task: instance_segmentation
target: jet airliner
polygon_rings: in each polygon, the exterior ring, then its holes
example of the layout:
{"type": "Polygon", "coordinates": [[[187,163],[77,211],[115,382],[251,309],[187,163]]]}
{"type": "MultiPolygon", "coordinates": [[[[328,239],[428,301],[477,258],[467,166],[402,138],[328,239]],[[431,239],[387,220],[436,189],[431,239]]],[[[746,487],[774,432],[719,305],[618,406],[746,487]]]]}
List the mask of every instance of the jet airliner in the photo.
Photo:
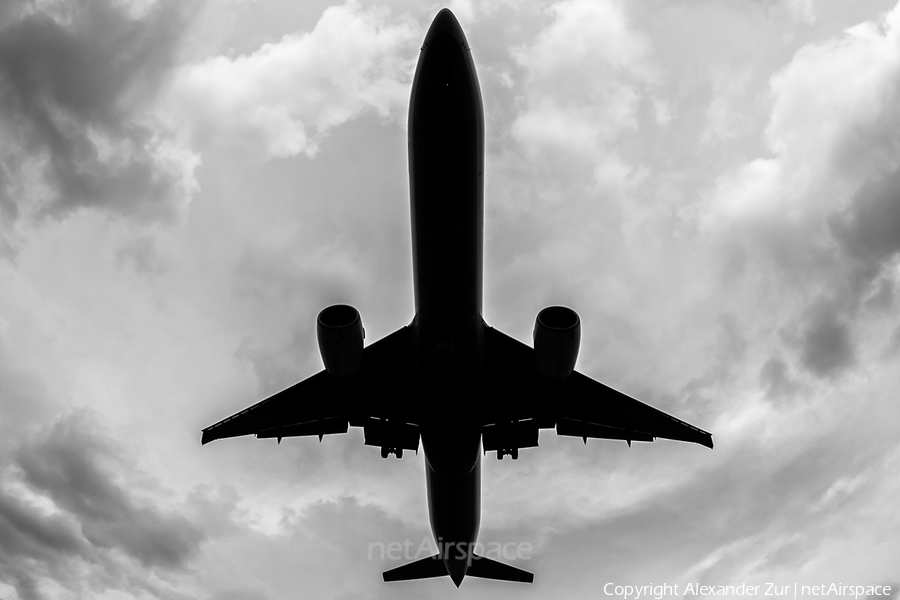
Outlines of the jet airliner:
{"type": "Polygon", "coordinates": [[[519,449],[537,447],[540,429],[553,429],[562,436],[650,442],[658,437],[713,446],[711,434],[630,397],[574,370],[581,336],[579,315],[568,307],[550,306],[536,314],[532,348],[487,325],[482,317],[484,119],[481,92],[469,46],[456,17],[446,8],[436,15],[422,45],[412,86],[408,123],[408,147],[415,315],[410,323],[367,347],[359,311],[345,304],[324,308],[317,317],[317,340],[325,369],[203,430],[202,444],[218,439],[254,434],[258,438],[277,438],[347,433],[349,427],[363,428],[365,444],[380,447],[383,458],[423,447],[430,523],[439,553],[384,572],[385,582],[449,576],[457,588],[466,576],[531,583],[532,573],[474,553],[480,522],[481,457],[489,451],[517,460],[519,449]]]}

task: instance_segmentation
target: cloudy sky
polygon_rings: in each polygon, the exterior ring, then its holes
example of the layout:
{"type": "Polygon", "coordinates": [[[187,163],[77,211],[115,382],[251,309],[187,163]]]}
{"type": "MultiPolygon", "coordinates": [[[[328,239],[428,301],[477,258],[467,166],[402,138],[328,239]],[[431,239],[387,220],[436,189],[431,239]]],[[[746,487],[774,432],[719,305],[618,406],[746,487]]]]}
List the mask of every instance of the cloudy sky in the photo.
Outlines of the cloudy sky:
{"type": "Polygon", "coordinates": [[[461,0],[450,2],[472,45],[486,110],[485,319],[524,342],[540,307],[566,303],[581,314],[584,330],[578,369],[714,433],[716,449],[665,441],[635,445],[562,439],[549,431],[516,462],[485,458],[481,542],[530,542],[534,557],[518,564],[537,573],[533,587],[467,579],[459,591],[447,580],[384,585],[379,572],[402,562],[369,555],[369,545],[429,538],[422,454],[383,461],[357,430],[324,440],[227,440],[200,447],[200,429],[321,368],[313,330],[318,309],[338,301],[360,309],[370,342],[411,321],[413,308],[405,136],[409,91],[421,40],[440,5],[415,2],[256,0],[4,0],[0,5],[0,598],[149,598],[255,600],[298,598],[603,598],[604,584],[900,584],[900,56],[900,7],[891,0],[541,0],[461,0]]]}

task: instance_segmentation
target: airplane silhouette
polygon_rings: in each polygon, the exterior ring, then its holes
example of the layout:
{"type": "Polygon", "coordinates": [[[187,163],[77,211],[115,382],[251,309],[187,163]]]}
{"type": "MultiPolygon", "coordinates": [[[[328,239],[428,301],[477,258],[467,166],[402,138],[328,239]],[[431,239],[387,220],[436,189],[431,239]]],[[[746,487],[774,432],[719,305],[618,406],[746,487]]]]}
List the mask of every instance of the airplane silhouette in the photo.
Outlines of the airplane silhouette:
{"type": "Polygon", "coordinates": [[[538,312],[533,333],[534,349],[487,325],[482,317],[483,190],[484,126],[481,92],[469,46],[457,19],[447,8],[436,15],[422,46],[412,87],[408,126],[408,140],[415,311],[413,322],[364,348],[364,331],[358,311],[349,305],[327,306],[317,317],[317,339],[326,369],[203,430],[202,444],[222,438],[254,434],[259,438],[278,438],[346,433],[350,426],[364,428],[365,444],[380,447],[383,458],[419,448],[420,438],[425,454],[428,505],[431,527],[440,551],[435,555],[384,572],[385,582],[449,576],[458,588],[465,576],[532,583],[532,573],[473,553],[480,525],[481,455],[491,451],[517,459],[519,449],[538,446],[539,429],[555,429],[558,435],[593,438],[651,442],[657,437],[696,443],[712,448],[712,435],[573,370],[580,343],[580,319],[574,310],[554,305],[538,312]]]}

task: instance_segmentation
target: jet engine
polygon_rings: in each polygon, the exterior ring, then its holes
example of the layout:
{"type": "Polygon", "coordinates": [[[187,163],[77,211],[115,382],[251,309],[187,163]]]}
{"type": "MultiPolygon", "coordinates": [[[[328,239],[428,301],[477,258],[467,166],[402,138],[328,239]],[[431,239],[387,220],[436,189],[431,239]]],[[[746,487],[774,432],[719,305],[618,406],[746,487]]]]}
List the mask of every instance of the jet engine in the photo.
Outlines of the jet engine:
{"type": "Polygon", "coordinates": [[[327,372],[337,377],[344,377],[356,373],[361,367],[363,352],[363,341],[365,334],[359,313],[353,306],[337,304],[327,307],[320,312],[317,319],[317,337],[319,349],[327,372]]]}
{"type": "Polygon", "coordinates": [[[559,306],[551,306],[543,309],[537,314],[533,336],[535,355],[538,368],[542,375],[556,379],[562,379],[572,373],[574,369],[580,345],[580,320],[578,314],[570,308],[559,306]]]}

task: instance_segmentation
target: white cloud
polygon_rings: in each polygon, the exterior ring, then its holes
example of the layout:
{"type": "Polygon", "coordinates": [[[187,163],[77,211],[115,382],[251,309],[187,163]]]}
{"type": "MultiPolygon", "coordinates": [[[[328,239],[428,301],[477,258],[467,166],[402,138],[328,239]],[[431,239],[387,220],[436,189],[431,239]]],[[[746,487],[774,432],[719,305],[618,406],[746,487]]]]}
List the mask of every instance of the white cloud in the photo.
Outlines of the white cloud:
{"type": "Polygon", "coordinates": [[[473,0],[451,0],[448,7],[463,24],[470,22],[475,19],[475,8],[473,0]]]}
{"type": "MultiPolygon", "coordinates": [[[[828,576],[837,564],[855,578],[894,572],[897,543],[876,545],[897,528],[896,374],[889,362],[868,362],[875,339],[882,349],[897,324],[891,305],[898,262],[878,281],[882,320],[863,332],[846,303],[827,295],[848,272],[836,257],[879,266],[895,253],[896,177],[866,178],[891,166],[892,131],[887,101],[852,119],[867,93],[836,90],[849,99],[831,134],[789,115],[802,108],[802,95],[835,87],[825,64],[820,86],[785,67],[773,96],[772,139],[783,145],[724,174],[707,210],[707,231],[751,243],[790,267],[806,285],[764,286],[769,264],[744,258],[760,278],[719,277],[719,246],[666,213],[696,196],[696,182],[715,177],[722,163],[704,162],[709,154],[740,146],[747,131],[731,127],[697,155],[654,138],[699,139],[708,88],[685,100],[683,66],[674,61],[671,80],[654,80],[649,43],[631,29],[622,5],[565,1],[551,10],[543,31],[514,10],[500,13],[504,36],[476,2],[474,12],[485,19],[469,36],[490,36],[498,47],[490,68],[499,92],[485,105],[497,128],[486,200],[486,319],[527,339],[534,308],[546,301],[572,303],[581,311],[585,330],[580,368],[715,434],[716,450],[664,441],[636,446],[542,436],[540,449],[485,466],[482,540],[520,540],[540,548],[530,565],[540,582],[569,597],[593,597],[607,578],[650,581],[692,575],[722,580],[783,575],[791,568],[828,576]],[[671,207],[646,188],[658,172],[671,189],[671,207]],[[521,147],[509,150],[509,129],[518,109],[521,147]],[[865,470],[894,447],[893,468],[865,470]],[[517,43],[518,67],[502,51],[517,43]],[[628,201],[609,202],[611,188],[628,201]],[[844,557],[848,543],[859,558],[844,557]]],[[[428,536],[421,456],[382,462],[357,431],[324,441],[240,439],[199,448],[199,428],[249,404],[264,392],[320,369],[312,327],[317,308],[333,300],[360,299],[367,331],[390,331],[411,315],[405,160],[401,128],[378,126],[376,115],[403,122],[411,66],[424,26],[405,37],[385,14],[347,5],[330,9],[317,27],[237,58],[220,57],[185,67],[167,99],[165,116],[217,141],[242,144],[267,156],[314,153],[331,136],[317,160],[271,161],[242,166],[243,152],[205,152],[201,192],[182,226],[140,229],[89,210],[21,232],[29,241],[16,260],[0,266],[0,463],[19,465],[13,446],[32,451],[26,465],[44,487],[19,477],[0,491],[0,526],[11,527],[19,554],[0,554],[0,567],[11,571],[33,552],[41,572],[58,581],[48,597],[75,586],[66,565],[155,582],[151,569],[170,581],[157,596],[205,593],[219,600],[287,598],[308,580],[318,596],[458,597],[447,580],[392,587],[379,583],[379,570],[397,565],[366,559],[367,544],[428,536]],[[67,424],[29,435],[68,404],[86,405],[103,414],[120,441],[108,447],[84,443],[95,430],[67,424]],[[356,42],[341,34],[350,56],[336,62],[337,32],[346,23],[360,23],[378,61],[411,59],[403,68],[356,65],[356,42]],[[95,567],[51,553],[41,541],[55,535],[63,548],[81,548],[92,557],[120,552],[122,563],[95,567]],[[138,468],[150,471],[173,491],[123,485],[138,468]],[[95,485],[68,488],[62,483],[80,468],[95,485]],[[222,96],[195,96],[192,73],[222,96]],[[120,448],[141,463],[111,460],[108,448],[120,448]],[[86,500],[103,509],[103,520],[81,509],[86,500]],[[330,54],[320,55],[311,40],[322,41],[330,54]]],[[[107,129],[85,127],[84,144],[115,169],[141,153],[107,129]]],[[[28,194],[50,194],[44,154],[32,154],[19,187],[28,194]]],[[[794,60],[826,61],[867,37],[852,34],[801,51],[794,60]]],[[[473,594],[521,595],[521,589],[467,579],[473,594]]]]}
{"type": "Polygon", "coordinates": [[[736,102],[745,94],[749,83],[751,74],[749,70],[737,72],[720,68],[713,70],[711,75],[712,87],[712,99],[706,111],[707,125],[700,138],[704,142],[733,138],[739,133],[739,129],[745,125],[745,118],[735,106],[736,102]]]}
{"type": "Polygon", "coordinates": [[[265,44],[254,53],[233,58],[219,56],[179,69],[168,100],[172,115],[199,133],[264,151],[265,156],[315,155],[329,130],[368,111],[375,111],[380,117],[404,120],[416,54],[414,49],[420,33],[410,20],[392,21],[387,10],[382,8],[362,8],[352,0],[344,5],[327,8],[313,30],[309,33],[286,35],[278,42],[265,44]]]}
{"type": "Polygon", "coordinates": [[[802,378],[807,374],[829,381],[851,375],[858,366],[868,366],[877,353],[874,330],[890,331],[897,326],[894,317],[882,317],[877,306],[891,303],[896,279],[891,268],[899,251],[900,213],[897,208],[897,170],[900,165],[900,114],[896,108],[900,81],[900,4],[882,18],[852,27],[834,39],[805,46],[769,81],[773,102],[764,137],[772,156],[755,158],[720,176],[700,219],[701,227],[718,241],[731,271],[753,297],[771,308],[751,319],[778,329],[780,335],[769,343],[785,348],[794,359],[772,363],[768,354],[769,377],[783,373],[781,384],[770,377],[758,380],[774,395],[786,389],[807,397],[817,396],[802,378]],[[796,377],[787,378],[791,363],[800,370],[796,377]],[[880,293],[881,303],[865,303],[865,299],[880,293]]]}
{"type": "Polygon", "coordinates": [[[795,22],[799,22],[811,25],[816,22],[815,0],[754,0],[764,8],[769,16],[780,19],[786,16],[795,22]]]}
{"type": "Polygon", "coordinates": [[[867,180],[900,167],[900,112],[897,101],[900,78],[900,5],[877,22],[869,21],[848,29],[838,38],[800,48],[789,64],[773,76],[769,85],[774,103],[764,137],[772,156],[753,159],[719,178],[701,222],[712,231],[736,233],[739,240],[774,256],[779,264],[789,267],[808,267],[826,253],[831,243],[825,221],[832,213],[847,208],[855,191],[867,180]]]}
{"type": "Polygon", "coordinates": [[[813,0],[784,0],[785,5],[789,13],[796,19],[809,24],[813,24],[816,19],[814,4],[813,0]]]}
{"type": "Polygon", "coordinates": [[[531,152],[560,151],[591,161],[624,131],[637,128],[637,109],[642,97],[640,85],[651,79],[646,63],[650,42],[630,27],[623,4],[613,1],[566,0],[553,5],[549,10],[554,19],[537,37],[533,45],[514,48],[513,56],[527,71],[523,111],[512,125],[513,136],[531,152]]]}
{"type": "Polygon", "coordinates": [[[654,118],[658,125],[665,127],[672,119],[672,112],[669,103],[664,100],[658,99],[654,99],[653,104],[653,110],[654,118]]]}
{"type": "MultiPolygon", "coordinates": [[[[824,43],[805,46],[795,54],[791,63],[772,78],[771,83],[774,105],[765,137],[772,151],[789,159],[795,156],[805,157],[807,161],[829,161],[839,145],[854,143],[849,137],[875,123],[888,126],[897,116],[894,99],[897,91],[898,70],[900,66],[900,8],[896,8],[879,21],[868,21],[846,30],[843,36],[824,43]]],[[[866,162],[876,159],[876,166],[888,166],[884,161],[891,161],[890,166],[896,166],[900,161],[895,155],[879,156],[886,149],[880,144],[866,145],[866,162]]]]}

